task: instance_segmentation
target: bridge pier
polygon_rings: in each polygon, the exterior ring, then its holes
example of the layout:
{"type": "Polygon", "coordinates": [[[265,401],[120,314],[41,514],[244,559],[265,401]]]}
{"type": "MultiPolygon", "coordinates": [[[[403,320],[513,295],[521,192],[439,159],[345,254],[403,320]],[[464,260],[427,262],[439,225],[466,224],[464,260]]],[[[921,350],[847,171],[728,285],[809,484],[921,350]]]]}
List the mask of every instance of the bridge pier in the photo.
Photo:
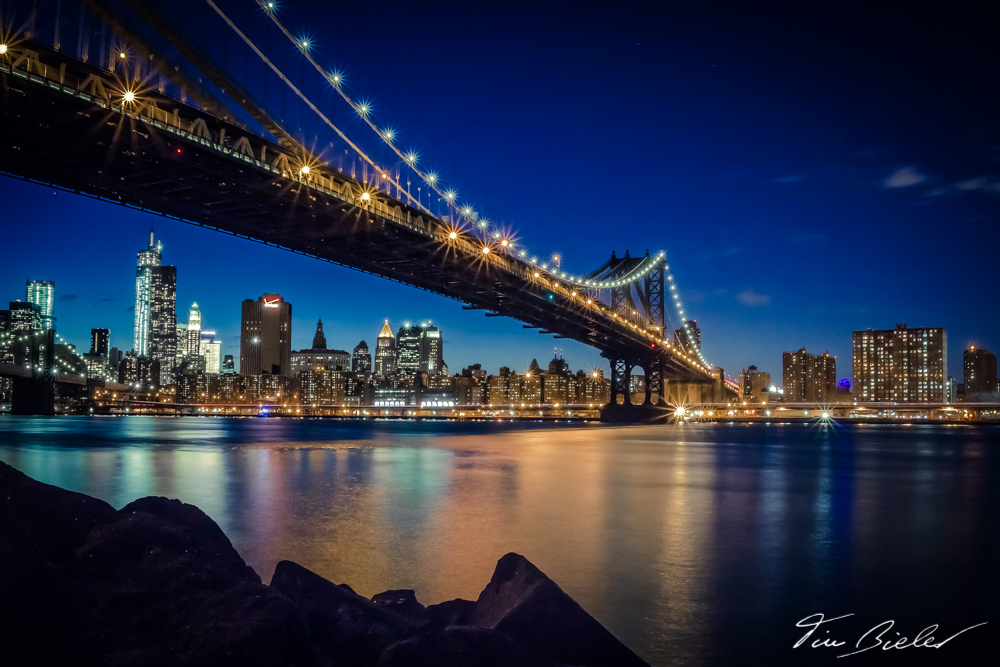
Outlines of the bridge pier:
{"type": "Polygon", "coordinates": [[[17,415],[53,415],[55,411],[55,396],[54,379],[52,375],[47,374],[40,376],[34,376],[26,378],[14,377],[13,382],[11,402],[11,413],[17,415]]]}

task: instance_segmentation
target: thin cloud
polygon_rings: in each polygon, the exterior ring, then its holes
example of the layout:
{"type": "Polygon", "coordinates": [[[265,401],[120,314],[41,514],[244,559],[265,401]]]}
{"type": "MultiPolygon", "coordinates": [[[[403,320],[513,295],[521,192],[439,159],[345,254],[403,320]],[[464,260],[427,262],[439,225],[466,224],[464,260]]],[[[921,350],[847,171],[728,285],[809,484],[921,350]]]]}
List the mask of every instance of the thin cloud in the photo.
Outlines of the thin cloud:
{"type": "Polygon", "coordinates": [[[804,175],[797,174],[795,175],[789,175],[773,179],[772,182],[778,184],[792,184],[797,183],[803,181],[805,177],[804,175]]]}
{"type": "Polygon", "coordinates": [[[910,187],[919,184],[928,180],[927,176],[919,172],[917,168],[913,166],[909,166],[898,169],[883,181],[883,187],[891,189],[910,187]]]}
{"type": "Polygon", "coordinates": [[[61,302],[74,301],[78,299],[78,295],[74,294],[64,294],[57,297],[57,301],[61,302]]]}
{"type": "Polygon", "coordinates": [[[96,306],[99,304],[109,302],[117,301],[117,299],[115,298],[103,298],[95,301],[93,305],[96,306]]]}
{"type": "Polygon", "coordinates": [[[739,253],[743,249],[739,246],[730,246],[720,252],[720,256],[725,257],[734,255],[739,253]]]}
{"type": "Polygon", "coordinates": [[[770,304],[772,299],[771,296],[757,293],[752,289],[748,289],[736,295],[736,299],[745,306],[752,307],[762,306],[770,304]]]}
{"type": "Polygon", "coordinates": [[[964,180],[944,186],[937,187],[927,192],[927,196],[937,197],[942,196],[955,196],[973,192],[978,192],[990,194],[1000,194],[1000,176],[994,175],[985,175],[964,180]]]}
{"type": "Polygon", "coordinates": [[[135,307],[134,305],[130,305],[124,310],[129,311],[133,311],[134,313],[135,307]]]}

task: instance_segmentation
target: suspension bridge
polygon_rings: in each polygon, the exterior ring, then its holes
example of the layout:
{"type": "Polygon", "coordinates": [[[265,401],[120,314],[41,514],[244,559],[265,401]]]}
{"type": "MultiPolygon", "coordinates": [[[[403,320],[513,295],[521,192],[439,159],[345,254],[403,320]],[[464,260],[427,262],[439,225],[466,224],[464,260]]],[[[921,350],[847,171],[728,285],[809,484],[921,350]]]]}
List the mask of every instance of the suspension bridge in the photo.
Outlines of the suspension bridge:
{"type": "MultiPolygon", "coordinates": [[[[460,301],[465,309],[521,321],[524,327],[597,348],[611,365],[611,409],[628,413],[631,403],[630,380],[635,369],[643,369],[646,405],[688,401],[716,402],[734,390],[720,369],[711,366],[673,330],[669,313],[684,315],[664,251],[615,254],[594,271],[574,273],[539,259],[514,237],[456,200],[455,192],[443,189],[436,174],[420,170],[415,154],[398,151],[388,131],[379,130],[380,138],[400,159],[394,164],[378,163],[330,121],[212,0],[203,5],[206,14],[223,18],[228,29],[312,109],[362,163],[363,174],[311,149],[205,46],[190,38],[176,16],[143,0],[82,0],[77,53],[65,48],[66,21],[57,16],[46,40],[34,13],[26,29],[11,28],[0,35],[0,121],[5,139],[0,147],[0,173],[196,225],[385,278],[460,301]],[[447,212],[433,211],[402,185],[401,169],[442,196],[447,212]]],[[[355,101],[343,96],[374,129],[364,102],[355,101]]],[[[273,3],[261,3],[262,10],[292,39],[273,13],[273,3]]],[[[339,73],[325,74],[339,92],[339,73]]],[[[295,46],[315,64],[304,43],[295,46]]]]}

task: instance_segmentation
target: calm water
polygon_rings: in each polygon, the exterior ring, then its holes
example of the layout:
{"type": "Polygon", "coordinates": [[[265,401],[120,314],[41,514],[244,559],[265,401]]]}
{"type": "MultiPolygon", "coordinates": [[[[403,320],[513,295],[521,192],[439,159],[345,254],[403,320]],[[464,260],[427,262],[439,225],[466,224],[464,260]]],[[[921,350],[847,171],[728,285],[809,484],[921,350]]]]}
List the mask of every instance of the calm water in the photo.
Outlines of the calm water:
{"type": "Polygon", "coordinates": [[[510,550],[524,554],[639,654],[655,665],[998,664],[1000,636],[1000,428],[968,426],[780,425],[582,426],[181,418],[24,418],[0,417],[0,459],[42,481],[93,495],[120,507],[138,496],[163,495],[198,505],[221,525],[245,559],[268,581],[278,559],[290,559],[368,596],[390,588],[414,588],[424,604],[460,597],[474,600],[488,581],[498,558],[510,550]],[[931,623],[941,624],[937,639],[988,620],[939,649],[878,650],[839,660],[866,630],[889,618],[897,622],[881,639],[912,636],[931,623]],[[822,627],[812,636],[850,640],[846,649],[791,648],[804,632],[794,623],[813,613],[856,615],[822,627]]]}

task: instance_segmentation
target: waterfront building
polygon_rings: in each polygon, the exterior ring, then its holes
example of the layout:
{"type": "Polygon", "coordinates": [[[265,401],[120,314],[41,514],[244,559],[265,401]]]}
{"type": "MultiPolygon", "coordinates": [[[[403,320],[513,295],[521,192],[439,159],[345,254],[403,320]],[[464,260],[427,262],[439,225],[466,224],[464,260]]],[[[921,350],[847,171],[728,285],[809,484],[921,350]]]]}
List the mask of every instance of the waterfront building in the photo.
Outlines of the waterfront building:
{"type": "Polygon", "coordinates": [[[110,333],[108,329],[104,328],[95,328],[91,330],[91,342],[90,353],[101,355],[107,362],[110,349],[110,333]]]}
{"type": "Polygon", "coordinates": [[[242,306],[240,352],[240,373],[245,376],[253,376],[265,373],[273,375],[291,376],[291,327],[292,305],[282,299],[281,294],[265,294],[257,300],[244,300],[242,306]]]}
{"type": "Polygon", "coordinates": [[[355,391],[350,371],[342,369],[329,369],[321,367],[303,370],[298,375],[301,385],[300,391],[303,405],[345,405],[347,396],[349,391],[355,391]]]}
{"type": "Polygon", "coordinates": [[[909,328],[903,323],[890,330],[866,330],[853,332],[853,399],[858,402],[924,402],[947,403],[947,334],[944,328],[909,328]]]}
{"type": "Polygon", "coordinates": [[[222,375],[235,375],[235,367],[233,355],[225,355],[222,362],[221,371],[222,375]]]}
{"type": "Polygon", "coordinates": [[[372,371],[372,356],[365,341],[363,339],[354,349],[351,358],[351,371],[357,374],[370,374],[372,371]]]}
{"type": "Polygon", "coordinates": [[[292,376],[298,376],[301,371],[313,369],[325,369],[347,371],[351,370],[351,355],[342,350],[328,350],[321,320],[317,323],[317,329],[313,339],[313,347],[307,350],[295,351],[291,352],[291,360],[292,376]]]}
{"type": "Polygon", "coordinates": [[[488,378],[488,404],[492,406],[517,404],[522,403],[523,377],[510,371],[509,367],[501,367],[498,374],[488,378]]]}
{"type": "Polygon", "coordinates": [[[696,352],[701,350],[701,332],[697,325],[696,320],[688,320],[682,328],[675,330],[675,342],[683,347],[683,349],[689,352],[696,352]]]}
{"type": "Polygon", "coordinates": [[[422,335],[424,331],[423,327],[409,324],[405,324],[398,329],[396,337],[396,365],[398,373],[417,373],[424,369],[422,362],[422,335]]]}
{"type": "Polygon", "coordinates": [[[151,303],[152,269],[161,265],[162,255],[162,243],[154,244],[154,236],[151,230],[149,244],[146,249],[138,252],[137,258],[134,315],[133,348],[137,356],[146,356],[149,352],[151,317],[151,303]]]}
{"type": "Polygon", "coordinates": [[[975,398],[969,398],[974,394],[987,394],[999,391],[997,371],[997,357],[985,348],[972,344],[963,351],[963,382],[967,401],[975,401],[975,398]]]}
{"type": "Polygon", "coordinates": [[[420,357],[419,370],[430,375],[447,374],[447,369],[443,359],[443,341],[442,332],[435,326],[424,326],[421,331],[419,343],[420,349],[420,357]]]}
{"type": "Polygon", "coordinates": [[[521,398],[521,403],[528,405],[540,405],[543,401],[543,373],[537,370],[538,368],[537,362],[533,361],[536,370],[529,370],[524,375],[523,388],[521,398]]]}
{"type": "Polygon", "coordinates": [[[381,377],[387,377],[395,374],[397,369],[397,357],[394,337],[386,319],[384,324],[378,336],[374,361],[374,374],[381,377]]]}
{"type": "Polygon", "coordinates": [[[159,364],[161,374],[157,381],[158,384],[171,384],[173,380],[173,368],[175,364],[177,346],[176,331],[176,266],[155,266],[150,268],[149,305],[150,320],[149,325],[148,356],[159,364]]]}
{"type": "Polygon", "coordinates": [[[199,356],[204,357],[205,373],[212,375],[217,375],[221,373],[221,342],[215,340],[215,332],[202,330],[199,346],[199,356]]]}
{"type": "Polygon", "coordinates": [[[40,316],[40,326],[42,330],[56,329],[56,319],[53,315],[55,296],[54,282],[50,281],[30,281],[26,281],[25,297],[25,301],[39,306],[40,316]]]}
{"type": "Polygon", "coordinates": [[[575,401],[576,397],[576,376],[570,372],[568,362],[559,357],[554,357],[549,364],[548,370],[542,374],[542,402],[549,404],[556,404],[563,405],[575,401]]]}
{"type": "Polygon", "coordinates": [[[825,402],[835,400],[838,392],[836,377],[836,358],[825,351],[822,355],[814,355],[807,353],[804,347],[794,352],[784,352],[782,362],[783,394],[784,400],[788,402],[825,402]]]}
{"type": "Polygon", "coordinates": [[[740,381],[740,396],[743,401],[748,402],[761,402],[767,400],[771,383],[770,378],[770,373],[759,371],[756,366],[752,365],[747,368],[742,370],[739,377],[740,381]]]}

